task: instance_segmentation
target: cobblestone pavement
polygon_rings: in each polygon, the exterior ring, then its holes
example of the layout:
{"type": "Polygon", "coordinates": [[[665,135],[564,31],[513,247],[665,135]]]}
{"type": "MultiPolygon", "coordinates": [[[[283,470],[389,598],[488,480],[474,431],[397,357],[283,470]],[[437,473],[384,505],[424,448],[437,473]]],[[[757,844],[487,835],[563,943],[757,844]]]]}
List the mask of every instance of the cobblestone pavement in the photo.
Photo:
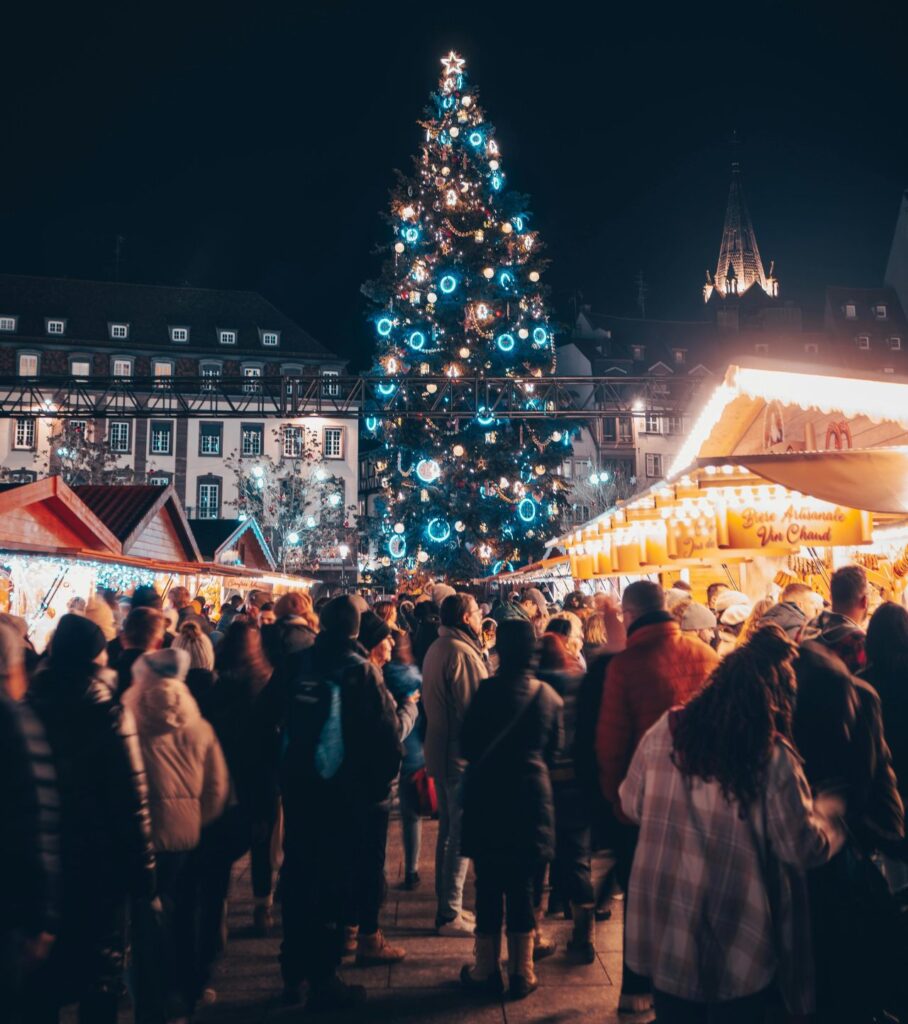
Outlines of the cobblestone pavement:
{"type": "MultiPolygon", "coordinates": [[[[461,991],[458,978],[461,966],[472,958],[472,939],[441,938],[434,934],[434,902],[433,867],[436,823],[425,821],[420,869],[422,884],[414,893],[399,889],[403,874],[400,822],[392,818],[387,861],[389,891],[383,913],[383,927],[390,941],[407,949],[405,961],[389,967],[343,968],[344,979],[367,986],[367,1005],[350,1014],[308,1016],[299,1008],[281,1008],[277,955],[279,943],[279,907],[275,906],[275,934],[265,939],[251,936],[252,906],[248,859],[237,863],[229,908],[229,944],[214,981],[218,1001],[199,1010],[194,1020],[202,1024],[288,1024],[305,1019],[331,1024],[422,1021],[440,1024],[468,1021],[477,1024],[559,1024],[588,1019],[599,1024],[641,1024],[653,1015],[617,1015],[621,965],[621,900],[613,900],[611,921],[597,923],[597,959],[591,966],[570,963],[563,952],[572,926],[561,918],[546,918],[546,929],[558,939],[559,951],[536,966],[541,987],[524,1001],[478,999],[461,991]]],[[[125,1024],[133,1019],[128,1005],[124,1005],[120,1019],[125,1024]]],[[[67,1014],[63,1021],[74,1024],[75,1014],[67,1014]]],[[[607,865],[597,862],[597,873],[607,865]]],[[[472,906],[471,892],[465,902],[472,906]]]]}

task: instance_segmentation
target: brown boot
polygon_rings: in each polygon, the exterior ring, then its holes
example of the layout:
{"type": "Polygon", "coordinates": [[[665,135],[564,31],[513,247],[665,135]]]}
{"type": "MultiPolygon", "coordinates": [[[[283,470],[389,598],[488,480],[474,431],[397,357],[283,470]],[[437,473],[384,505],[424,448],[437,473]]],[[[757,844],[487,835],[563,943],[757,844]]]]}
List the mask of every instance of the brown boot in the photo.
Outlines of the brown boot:
{"type": "Polygon", "coordinates": [[[405,958],[406,952],[403,948],[389,945],[385,942],[381,929],[370,935],[363,934],[359,935],[355,961],[357,966],[373,966],[390,964],[400,962],[405,958]]]}
{"type": "Polygon", "coordinates": [[[595,962],[595,909],[593,904],[572,904],[572,914],[574,926],[572,936],[567,945],[568,951],[582,963],[591,964],[595,962]]]}
{"type": "Polygon", "coordinates": [[[501,947],[501,932],[494,935],[476,934],[474,949],[474,965],[463,965],[460,976],[462,985],[469,990],[477,993],[498,996],[503,995],[504,987],[500,963],[501,947]]]}
{"type": "Polygon", "coordinates": [[[534,938],[533,951],[533,959],[537,961],[544,959],[554,954],[557,949],[557,945],[556,941],[542,931],[541,924],[543,917],[541,910],[537,908],[535,912],[535,918],[536,924],[533,934],[534,938]]]}
{"type": "Polygon", "coordinates": [[[509,962],[509,994],[512,999],[521,999],[526,997],[538,987],[538,981],[535,974],[533,960],[534,932],[518,934],[509,933],[507,939],[509,962]]]}
{"type": "Polygon", "coordinates": [[[342,955],[345,958],[357,954],[359,929],[358,925],[349,925],[344,927],[344,933],[342,955]]]}

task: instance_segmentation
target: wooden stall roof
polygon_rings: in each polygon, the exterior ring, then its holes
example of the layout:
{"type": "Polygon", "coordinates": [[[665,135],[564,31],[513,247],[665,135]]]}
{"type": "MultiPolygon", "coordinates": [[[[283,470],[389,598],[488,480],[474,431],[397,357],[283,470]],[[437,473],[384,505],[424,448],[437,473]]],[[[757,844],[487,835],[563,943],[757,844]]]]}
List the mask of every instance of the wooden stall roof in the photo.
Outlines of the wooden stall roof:
{"type": "Polygon", "coordinates": [[[56,475],[30,483],[0,485],[0,547],[8,550],[52,552],[86,548],[109,554],[118,555],[122,553],[122,544],[116,535],[94,511],[56,475]]]}
{"type": "Polygon", "coordinates": [[[275,571],[277,563],[256,520],[250,517],[244,520],[234,519],[190,519],[189,523],[203,558],[207,561],[222,563],[226,552],[236,550],[239,556],[241,564],[247,567],[275,571]]]}
{"type": "Polygon", "coordinates": [[[181,504],[173,486],[161,487],[150,485],[81,485],[71,489],[116,536],[125,555],[180,562],[201,561],[201,555],[181,504]]]}

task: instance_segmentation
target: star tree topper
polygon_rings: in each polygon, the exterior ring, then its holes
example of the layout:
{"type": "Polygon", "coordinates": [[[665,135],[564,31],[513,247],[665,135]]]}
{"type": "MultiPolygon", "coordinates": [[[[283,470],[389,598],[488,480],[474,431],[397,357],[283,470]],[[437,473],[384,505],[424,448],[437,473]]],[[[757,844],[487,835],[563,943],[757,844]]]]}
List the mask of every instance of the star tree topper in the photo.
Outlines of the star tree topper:
{"type": "Polygon", "coordinates": [[[447,56],[442,58],[441,62],[445,70],[446,75],[451,76],[460,74],[465,64],[465,60],[455,53],[452,49],[447,56]]]}

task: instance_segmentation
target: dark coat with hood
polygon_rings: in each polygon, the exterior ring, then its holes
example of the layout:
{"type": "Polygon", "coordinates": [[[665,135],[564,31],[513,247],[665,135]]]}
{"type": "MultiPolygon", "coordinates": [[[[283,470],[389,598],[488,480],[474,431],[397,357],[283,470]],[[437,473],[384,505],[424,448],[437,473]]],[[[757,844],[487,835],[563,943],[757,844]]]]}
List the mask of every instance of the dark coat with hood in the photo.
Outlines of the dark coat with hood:
{"type": "Polygon", "coordinates": [[[111,685],[101,678],[93,660],[104,648],[104,637],[98,627],[83,617],[67,614],[60,619],[47,662],[34,679],[26,699],[42,725],[51,751],[59,789],[62,908],[58,939],[34,983],[52,986],[62,999],[77,997],[86,990],[117,985],[123,956],[122,915],[127,897],[148,898],[154,894],[154,860],[146,779],[133,718],[113,699],[111,685]]]}
{"type": "Polygon", "coordinates": [[[464,787],[464,811],[461,849],[465,856],[530,867],[553,860],[555,849],[555,814],[550,770],[563,740],[562,701],[550,686],[524,674],[513,677],[496,676],[482,681],[466,712],[461,733],[461,751],[468,764],[464,787]],[[490,751],[493,742],[520,715],[505,738],[490,751]]]}
{"type": "Polygon", "coordinates": [[[284,685],[287,699],[286,722],[286,745],[282,768],[282,789],[292,799],[309,791],[334,790],[337,799],[349,803],[368,803],[387,799],[392,782],[400,770],[402,752],[397,708],[383,681],[380,671],[367,660],[364,649],[355,640],[332,630],[317,634],[312,645],[287,659],[284,675],[284,685]],[[331,714],[332,682],[339,687],[341,704],[342,762],[336,775],[325,780],[315,768],[315,752],[331,714]]]}
{"type": "Polygon", "coordinates": [[[303,618],[295,616],[285,616],[273,623],[262,628],[262,642],[265,653],[272,666],[276,668],[280,667],[286,658],[311,646],[315,639],[316,634],[303,618]]]}
{"type": "Polygon", "coordinates": [[[904,811],[884,734],[880,698],[870,685],[852,676],[839,658],[814,641],[802,643],[796,665],[798,691],[792,734],[804,762],[805,773],[814,791],[834,790],[841,793],[847,801],[847,822],[858,843],[867,851],[899,843],[904,835],[904,811]]]}

